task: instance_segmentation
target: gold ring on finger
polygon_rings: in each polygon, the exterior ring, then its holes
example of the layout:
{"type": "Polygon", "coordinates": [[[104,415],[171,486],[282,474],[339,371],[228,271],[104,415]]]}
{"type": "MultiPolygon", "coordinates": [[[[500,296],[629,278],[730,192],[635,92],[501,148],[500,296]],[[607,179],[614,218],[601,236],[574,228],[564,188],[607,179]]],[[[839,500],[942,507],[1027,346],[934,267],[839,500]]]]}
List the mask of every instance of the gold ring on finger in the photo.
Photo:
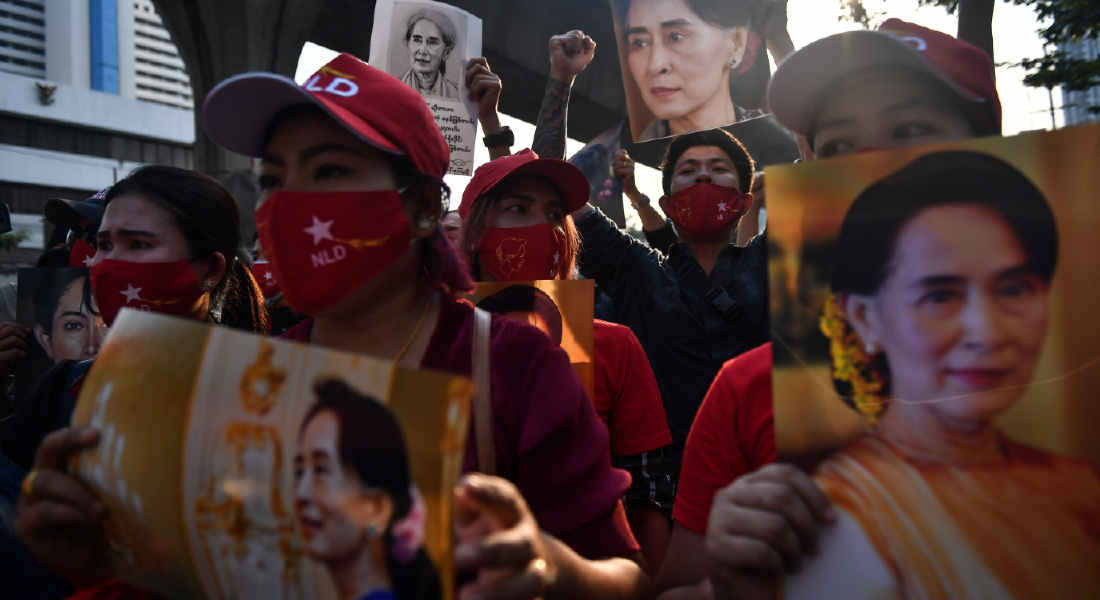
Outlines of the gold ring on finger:
{"type": "Polygon", "coordinates": [[[29,499],[33,498],[34,488],[34,482],[40,471],[36,469],[32,469],[23,480],[21,486],[21,492],[23,496],[29,499]]]}

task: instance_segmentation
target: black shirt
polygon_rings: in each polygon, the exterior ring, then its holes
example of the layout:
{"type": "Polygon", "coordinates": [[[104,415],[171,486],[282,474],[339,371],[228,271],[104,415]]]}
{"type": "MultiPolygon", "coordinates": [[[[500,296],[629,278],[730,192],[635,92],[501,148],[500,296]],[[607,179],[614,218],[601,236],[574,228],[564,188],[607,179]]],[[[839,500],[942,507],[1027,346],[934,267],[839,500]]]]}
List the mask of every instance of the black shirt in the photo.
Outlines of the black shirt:
{"type": "MultiPolygon", "coordinates": [[[[584,241],[579,259],[581,273],[595,282],[611,300],[627,326],[634,332],[647,354],[661,393],[674,442],[682,447],[700,404],[723,363],[769,339],[766,248],[763,236],[757,236],[745,247],[729,246],[721,252],[708,278],[710,283],[720,285],[742,306],[744,318],[740,322],[754,326],[750,341],[704,297],[682,282],[663,253],[649,247],[616,228],[612,221],[597,210],[575,221],[584,241]]],[[[681,252],[692,262],[689,246],[677,243],[670,248],[670,256],[681,252]]]]}

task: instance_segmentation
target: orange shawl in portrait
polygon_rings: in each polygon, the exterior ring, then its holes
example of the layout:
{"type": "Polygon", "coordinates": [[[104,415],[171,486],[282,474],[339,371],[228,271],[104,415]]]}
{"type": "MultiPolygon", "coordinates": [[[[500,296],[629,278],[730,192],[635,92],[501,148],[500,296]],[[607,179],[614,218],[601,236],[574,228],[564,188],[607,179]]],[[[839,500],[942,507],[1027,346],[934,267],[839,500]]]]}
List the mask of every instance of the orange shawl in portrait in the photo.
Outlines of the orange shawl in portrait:
{"type": "Polygon", "coordinates": [[[1001,438],[1007,455],[1006,462],[990,466],[957,465],[911,456],[873,430],[847,445],[820,466],[814,476],[832,502],[856,519],[894,577],[903,598],[912,599],[1057,598],[1061,600],[1100,598],[1100,475],[1094,467],[1083,461],[1060,457],[1001,438]]]}

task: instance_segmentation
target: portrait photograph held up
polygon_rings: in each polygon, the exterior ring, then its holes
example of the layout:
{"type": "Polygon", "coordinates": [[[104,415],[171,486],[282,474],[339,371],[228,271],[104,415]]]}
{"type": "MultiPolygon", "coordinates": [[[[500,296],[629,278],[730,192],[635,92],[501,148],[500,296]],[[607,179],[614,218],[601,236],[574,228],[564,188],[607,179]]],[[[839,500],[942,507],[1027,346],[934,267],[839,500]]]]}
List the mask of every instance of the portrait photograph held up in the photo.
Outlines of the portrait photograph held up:
{"type": "Polygon", "coordinates": [[[469,90],[466,86],[466,66],[468,61],[481,56],[482,20],[476,16],[448,4],[428,1],[380,0],[374,6],[374,24],[371,34],[369,62],[407,84],[424,98],[450,147],[451,157],[450,174],[472,175],[475,145],[482,142],[477,138],[478,116],[477,102],[468,98],[469,90]]]}
{"type": "Polygon", "coordinates": [[[1094,392],[1100,384],[1100,320],[1092,300],[1100,290],[1095,231],[1100,222],[1094,203],[1100,175],[1091,165],[1100,142],[1098,125],[860,155],[769,169],[769,257],[774,348],[775,432],[780,459],[806,468],[839,512],[837,523],[821,531],[820,552],[785,581],[785,598],[973,597],[1036,598],[1091,598],[1100,587],[1100,439],[1094,434],[1100,415],[1094,392]]]}
{"type": "Polygon", "coordinates": [[[18,271],[18,303],[16,309],[17,322],[32,331],[28,338],[27,357],[14,365],[13,372],[15,376],[13,397],[24,398],[46,370],[65,360],[82,361],[95,358],[107,335],[107,329],[93,299],[87,268],[23,268],[18,271]]]}
{"type": "Polygon", "coordinates": [[[764,115],[758,108],[737,106],[731,94],[731,78],[752,67],[754,60],[761,60],[767,65],[766,49],[758,35],[750,33],[749,25],[753,6],[748,0],[611,0],[612,10],[633,141],[641,142],[728,125],[764,115]]]}
{"type": "Polygon", "coordinates": [[[97,427],[105,437],[95,450],[73,457],[71,471],[100,496],[108,511],[104,526],[117,576],[171,599],[284,600],[359,598],[434,600],[452,598],[455,587],[452,521],[453,492],[463,463],[472,387],[468,379],[399,368],[389,361],[321,349],[139,311],[124,310],[112,327],[113,334],[83,385],[72,425],[97,427]],[[158,396],[159,411],[142,410],[140,398],[158,396]]]}

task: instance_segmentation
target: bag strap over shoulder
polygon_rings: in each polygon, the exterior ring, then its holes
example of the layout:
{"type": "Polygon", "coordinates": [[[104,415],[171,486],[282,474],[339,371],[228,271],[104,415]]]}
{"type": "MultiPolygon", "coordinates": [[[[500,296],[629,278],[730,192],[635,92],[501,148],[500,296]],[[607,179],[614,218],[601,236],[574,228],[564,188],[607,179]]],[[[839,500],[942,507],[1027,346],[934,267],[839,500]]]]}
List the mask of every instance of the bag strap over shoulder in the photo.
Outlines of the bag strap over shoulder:
{"type": "Polygon", "coordinates": [[[756,333],[756,329],[744,313],[742,306],[720,285],[710,282],[705,272],[697,263],[680,254],[674,253],[667,258],[680,281],[700,295],[739,332],[744,339],[755,345],[767,341],[756,333]]]}
{"type": "Polygon", "coordinates": [[[496,465],[492,407],[492,397],[490,375],[490,346],[491,314],[475,307],[474,312],[474,328],[473,337],[472,372],[474,387],[473,404],[472,408],[477,459],[480,472],[489,475],[496,475],[496,465]]]}

